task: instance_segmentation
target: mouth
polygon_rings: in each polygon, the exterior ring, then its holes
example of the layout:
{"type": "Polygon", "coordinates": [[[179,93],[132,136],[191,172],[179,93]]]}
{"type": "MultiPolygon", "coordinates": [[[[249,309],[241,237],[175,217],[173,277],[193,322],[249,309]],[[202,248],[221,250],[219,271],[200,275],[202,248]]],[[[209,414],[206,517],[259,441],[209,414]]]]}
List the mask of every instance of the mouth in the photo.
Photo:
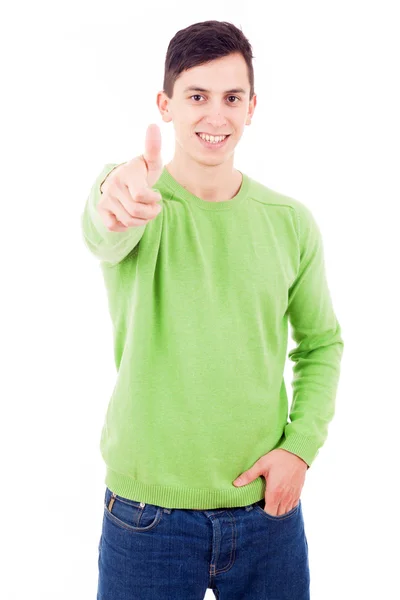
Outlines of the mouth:
{"type": "Polygon", "coordinates": [[[205,148],[212,149],[217,149],[223,147],[227,142],[230,136],[230,134],[226,136],[223,140],[217,143],[213,142],[208,142],[208,141],[201,138],[197,132],[196,131],[196,136],[197,136],[200,142],[205,148]]]}

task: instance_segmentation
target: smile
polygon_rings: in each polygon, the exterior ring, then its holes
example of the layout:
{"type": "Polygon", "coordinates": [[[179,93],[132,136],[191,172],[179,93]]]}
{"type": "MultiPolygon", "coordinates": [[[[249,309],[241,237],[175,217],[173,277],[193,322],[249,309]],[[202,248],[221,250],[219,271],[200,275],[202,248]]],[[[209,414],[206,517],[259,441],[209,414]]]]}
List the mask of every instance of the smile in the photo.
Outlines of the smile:
{"type": "MultiPolygon", "coordinates": [[[[223,140],[218,142],[208,141],[207,140],[200,137],[199,133],[195,132],[200,142],[204,147],[212,149],[214,148],[217,149],[223,146],[227,141],[230,136],[231,135],[227,135],[223,140]]],[[[217,138],[221,136],[216,136],[217,138]]]]}

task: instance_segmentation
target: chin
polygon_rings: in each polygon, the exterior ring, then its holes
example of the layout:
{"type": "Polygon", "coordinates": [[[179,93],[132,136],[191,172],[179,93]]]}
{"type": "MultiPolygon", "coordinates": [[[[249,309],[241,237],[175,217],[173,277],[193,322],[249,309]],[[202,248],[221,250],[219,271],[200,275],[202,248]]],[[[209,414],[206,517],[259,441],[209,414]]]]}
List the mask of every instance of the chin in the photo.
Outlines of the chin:
{"type": "Polygon", "coordinates": [[[208,157],[201,154],[197,155],[194,155],[196,156],[191,155],[194,160],[200,164],[204,165],[213,166],[217,166],[221,164],[223,164],[228,160],[231,155],[232,154],[221,156],[208,157]]]}

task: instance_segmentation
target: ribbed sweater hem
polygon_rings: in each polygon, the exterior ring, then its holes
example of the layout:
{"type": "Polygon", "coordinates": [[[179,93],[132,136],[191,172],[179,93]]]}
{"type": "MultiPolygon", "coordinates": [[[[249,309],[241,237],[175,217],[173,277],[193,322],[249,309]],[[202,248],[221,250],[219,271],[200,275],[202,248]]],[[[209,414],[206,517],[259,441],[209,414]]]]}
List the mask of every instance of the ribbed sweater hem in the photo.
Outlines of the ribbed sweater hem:
{"type": "Polygon", "coordinates": [[[105,480],[106,487],[118,495],[132,500],[156,505],[167,508],[195,509],[204,510],[228,507],[242,507],[261,500],[265,494],[265,479],[260,477],[246,485],[236,488],[232,483],[232,489],[216,490],[201,488],[181,488],[148,484],[137,481],[131,477],[117,472],[107,466],[105,480]]]}

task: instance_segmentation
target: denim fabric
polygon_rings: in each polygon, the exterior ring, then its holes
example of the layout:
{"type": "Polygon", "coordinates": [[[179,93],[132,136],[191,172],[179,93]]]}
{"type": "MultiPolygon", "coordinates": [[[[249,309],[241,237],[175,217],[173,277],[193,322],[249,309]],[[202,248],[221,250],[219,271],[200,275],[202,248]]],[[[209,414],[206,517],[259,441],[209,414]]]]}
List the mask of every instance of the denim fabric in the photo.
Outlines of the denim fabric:
{"type": "Polygon", "coordinates": [[[204,510],[190,509],[172,509],[128,499],[114,494],[106,486],[102,530],[99,544],[97,600],[204,600],[207,588],[212,589],[217,600],[310,600],[310,580],[307,542],[305,533],[301,501],[287,513],[279,516],[271,516],[263,510],[265,503],[264,499],[247,506],[204,510]]]}

